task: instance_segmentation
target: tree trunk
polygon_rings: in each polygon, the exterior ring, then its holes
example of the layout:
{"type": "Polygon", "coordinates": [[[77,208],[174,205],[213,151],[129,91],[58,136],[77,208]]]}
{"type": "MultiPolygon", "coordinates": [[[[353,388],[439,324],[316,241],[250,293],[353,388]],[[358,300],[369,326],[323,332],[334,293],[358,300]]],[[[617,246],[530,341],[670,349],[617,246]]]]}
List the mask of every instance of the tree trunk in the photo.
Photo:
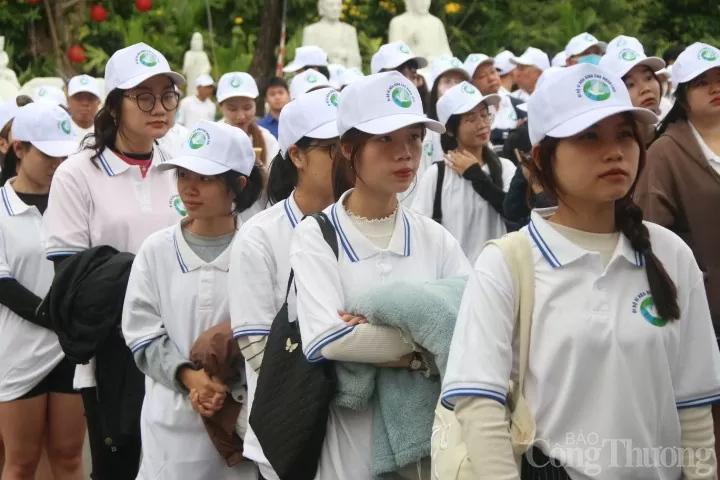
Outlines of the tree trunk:
{"type": "MultiPolygon", "coordinates": [[[[261,89],[263,84],[272,76],[274,76],[276,65],[276,47],[278,46],[281,32],[282,12],[283,4],[283,0],[265,0],[260,32],[256,46],[256,50],[249,72],[258,82],[261,89]]],[[[265,116],[264,105],[264,98],[259,97],[257,103],[257,111],[259,116],[265,116]]]]}

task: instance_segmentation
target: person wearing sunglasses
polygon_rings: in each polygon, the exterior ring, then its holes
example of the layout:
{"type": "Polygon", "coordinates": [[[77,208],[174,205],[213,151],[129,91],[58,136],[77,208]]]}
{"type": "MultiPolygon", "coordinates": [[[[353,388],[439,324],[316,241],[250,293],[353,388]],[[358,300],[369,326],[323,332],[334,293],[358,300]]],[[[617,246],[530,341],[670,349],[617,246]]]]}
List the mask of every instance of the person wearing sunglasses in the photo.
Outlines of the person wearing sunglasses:
{"type": "MultiPolygon", "coordinates": [[[[108,245],[122,252],[137,253],[144,240],[153,233],[177,223],[187,213],[178,193],[173,171],[160,171],[157,167],[171,158],[156,142],[170,130],[179,101],[175,86],[185,84],[184,78],[171,70],[166,58],[158,51],[142,42],[119,50],[112,55],[105,68],[106,102],[94,119],[94,133],[83,140],[80,151],[67,159],[56,171],[43,224],[45,253],[57,266],[69,256],[95,246],[108,245]]],[[[111,444],[103,433],[103,420],[107,414],[122,415],[120,412],[108,412],[109,406],[98,400],[96,389],[97,380],[105,374],[92,361],[87,365],[78,365],[75,370],[74,387],[82,392],[91,451],[93,479],[98,480],[126,480],[137,476],[141,447],[139,426],[121,445],[111,444]]],[[[139,418],[140,412],[122,412],[139,418]]]]}

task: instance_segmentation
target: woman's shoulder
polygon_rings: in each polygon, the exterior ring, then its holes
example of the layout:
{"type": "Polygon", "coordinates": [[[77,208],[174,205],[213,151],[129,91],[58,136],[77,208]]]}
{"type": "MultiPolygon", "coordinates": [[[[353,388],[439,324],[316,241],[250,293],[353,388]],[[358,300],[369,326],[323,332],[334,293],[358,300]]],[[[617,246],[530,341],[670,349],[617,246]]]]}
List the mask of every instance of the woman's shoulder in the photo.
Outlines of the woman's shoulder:
{"type": "Polygon", "coordinates": [[[58,171],[79,172],[77,173],[85,172],[89,172],[100,169],[96,163],[95,151],[89,148],[85,148],[69,156],[68,156],[66,160],[61,163],[57,170],[58,171]]]}
{"type": "Polygon", "coordinates": [[[157,231],[151,234],[146,238],[141,247],[138,256],[141,252],[146,255],[150,254],[154,256],[159,252],[175,252],[177,248],[175,234],[178,229],[178,225],[176,224],[157,231]]]}
{"type": "Polygon", "coordinates": [[[693,252],[686,242],[675,233],[669,229],[655,223],[647,221],[642,222],[647,228],[650,235],[650,239],[654,253],[659,256],[666,252],[674,257],[684,259],[694,258],[693,252]]]}

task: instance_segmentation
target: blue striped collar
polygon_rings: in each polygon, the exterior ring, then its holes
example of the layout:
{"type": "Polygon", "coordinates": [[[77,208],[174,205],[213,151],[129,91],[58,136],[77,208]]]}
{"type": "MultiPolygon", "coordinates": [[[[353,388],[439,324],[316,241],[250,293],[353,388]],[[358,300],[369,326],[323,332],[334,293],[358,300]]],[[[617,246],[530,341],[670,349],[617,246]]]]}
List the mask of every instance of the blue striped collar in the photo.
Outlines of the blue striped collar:
{"type": "Polygon", "coordinates": [[[20,199],[12,187],[15,177],[13,177],[6,182],[4,186],[0,188],[0,198],[2,201],[2,205],[8,216],[13,216],[22,214],[34,207],[29,206],[20,199]]]}
{"type": "Polygon", "coordinates": [[[284,210],[287,217],[293,229],[303,217],[303,215],[296,203],[294,199],[294,189],[289,197],[283,202],[284,206],[284,210]]]}
{"type": "MultiPolygon", "coordinates": [[[[97,158],[97,162],[100,167],[107,175],[111,177],[119,175],[130,169],[130,165],[117,156],[110,148],[106,148],[97,158]]],[[[152,168],[154,168],[168,160],[170,156],[165,152],[157,144],[153,144],[153,151],[152,168]]]]}
{"type": "MultiPolygon", "coordinates": [[[[551,226],[546,218],[554,213],[555,208],[534,210],[531,215],[531,220],[527,228],[531,238],[547,262],[554,268],[562,267],[582,257],[591,253],[572,242],[551,226]]],[[[612,257],[611,262],[618,256],[622,256],[630,263],[638,267],[642,267],[644,263],[643,256],[634,250],[628,238],[621,234],[615,251],[612,257]]]]}
{"type": "MultiPolygon", "coordinates": [[[[187,243],[183,235],[182,230],[183,226],[189,222],[190,218],[185,218],[177,223],[173,231],[172,237],[174,253],[181,271],[187,273],[198,269],[206,265],[210,265],[225,272],[229,271],[230,260],[231,256],[232,244],[214,260],[208,264],[198,256],[187,243]]],[[[241,223],[238,221],[238,228],[241,223]]]]}
{"type": "MultiPolygon", "coordinates": [[[[376,246],[357,229],[346,212],[343,204],[346,197],[353,190],[349,190],[341,196],[339,200],[329,208],[328,214],[338,234],[341,247],[352,262],[357,262],[384,251],[376,246]]],[[[394,229],[387,251],[407,257],[411,255],[411,227],[409,218],[400,204],[398,211],[394,229]]]]}

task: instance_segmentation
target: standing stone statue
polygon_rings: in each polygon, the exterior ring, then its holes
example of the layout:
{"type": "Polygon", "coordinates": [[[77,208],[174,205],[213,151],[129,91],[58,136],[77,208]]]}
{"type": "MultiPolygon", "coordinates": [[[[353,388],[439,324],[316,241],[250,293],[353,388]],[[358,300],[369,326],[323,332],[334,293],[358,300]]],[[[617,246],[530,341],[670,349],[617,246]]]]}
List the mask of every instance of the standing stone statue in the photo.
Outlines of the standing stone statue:
{"type": "Polygon", "coordinates": [[[0,79],[13,85],[16,89],[20,89],[20,85],[17,79],[17,77],[14,71],[8,68],[9,61],[9,57],[7,53],[4,49],[5,43],[5,37],[0,35],[0,79]]]}
{"type": "Polygon", "coordinates": [[[362,63],[356,29],[351,25],[340,21],[342,10],[342,0],[318,0],[318,10],[322,20],[304,28],[302,46],[316,46],[322,48],[328,55],[329,63],[342,65],[349,68],[353,67],[360,68],[362,63]]]}
{"type": "Polygon", "coordinates": [[[204,50],[202,33],[196,32],[192,36],[190,44],[190,50],[185,52],[182,70],[188,86],[187,95],[195,94],[196,82],[197,77],[204,74],[210,74],[211,68],[209,57],[204,50]]]}
{"type": "Polygon", "coordinates": [[[406,12],[392,19],[389,28],[389,42],[404,41],[410,48],[414,55],[426,58],[430,64],[438,57],[443,55],[452,56],[445,27],[440,19],[429,13],[431,0],[405,0],[406,12]]]}

